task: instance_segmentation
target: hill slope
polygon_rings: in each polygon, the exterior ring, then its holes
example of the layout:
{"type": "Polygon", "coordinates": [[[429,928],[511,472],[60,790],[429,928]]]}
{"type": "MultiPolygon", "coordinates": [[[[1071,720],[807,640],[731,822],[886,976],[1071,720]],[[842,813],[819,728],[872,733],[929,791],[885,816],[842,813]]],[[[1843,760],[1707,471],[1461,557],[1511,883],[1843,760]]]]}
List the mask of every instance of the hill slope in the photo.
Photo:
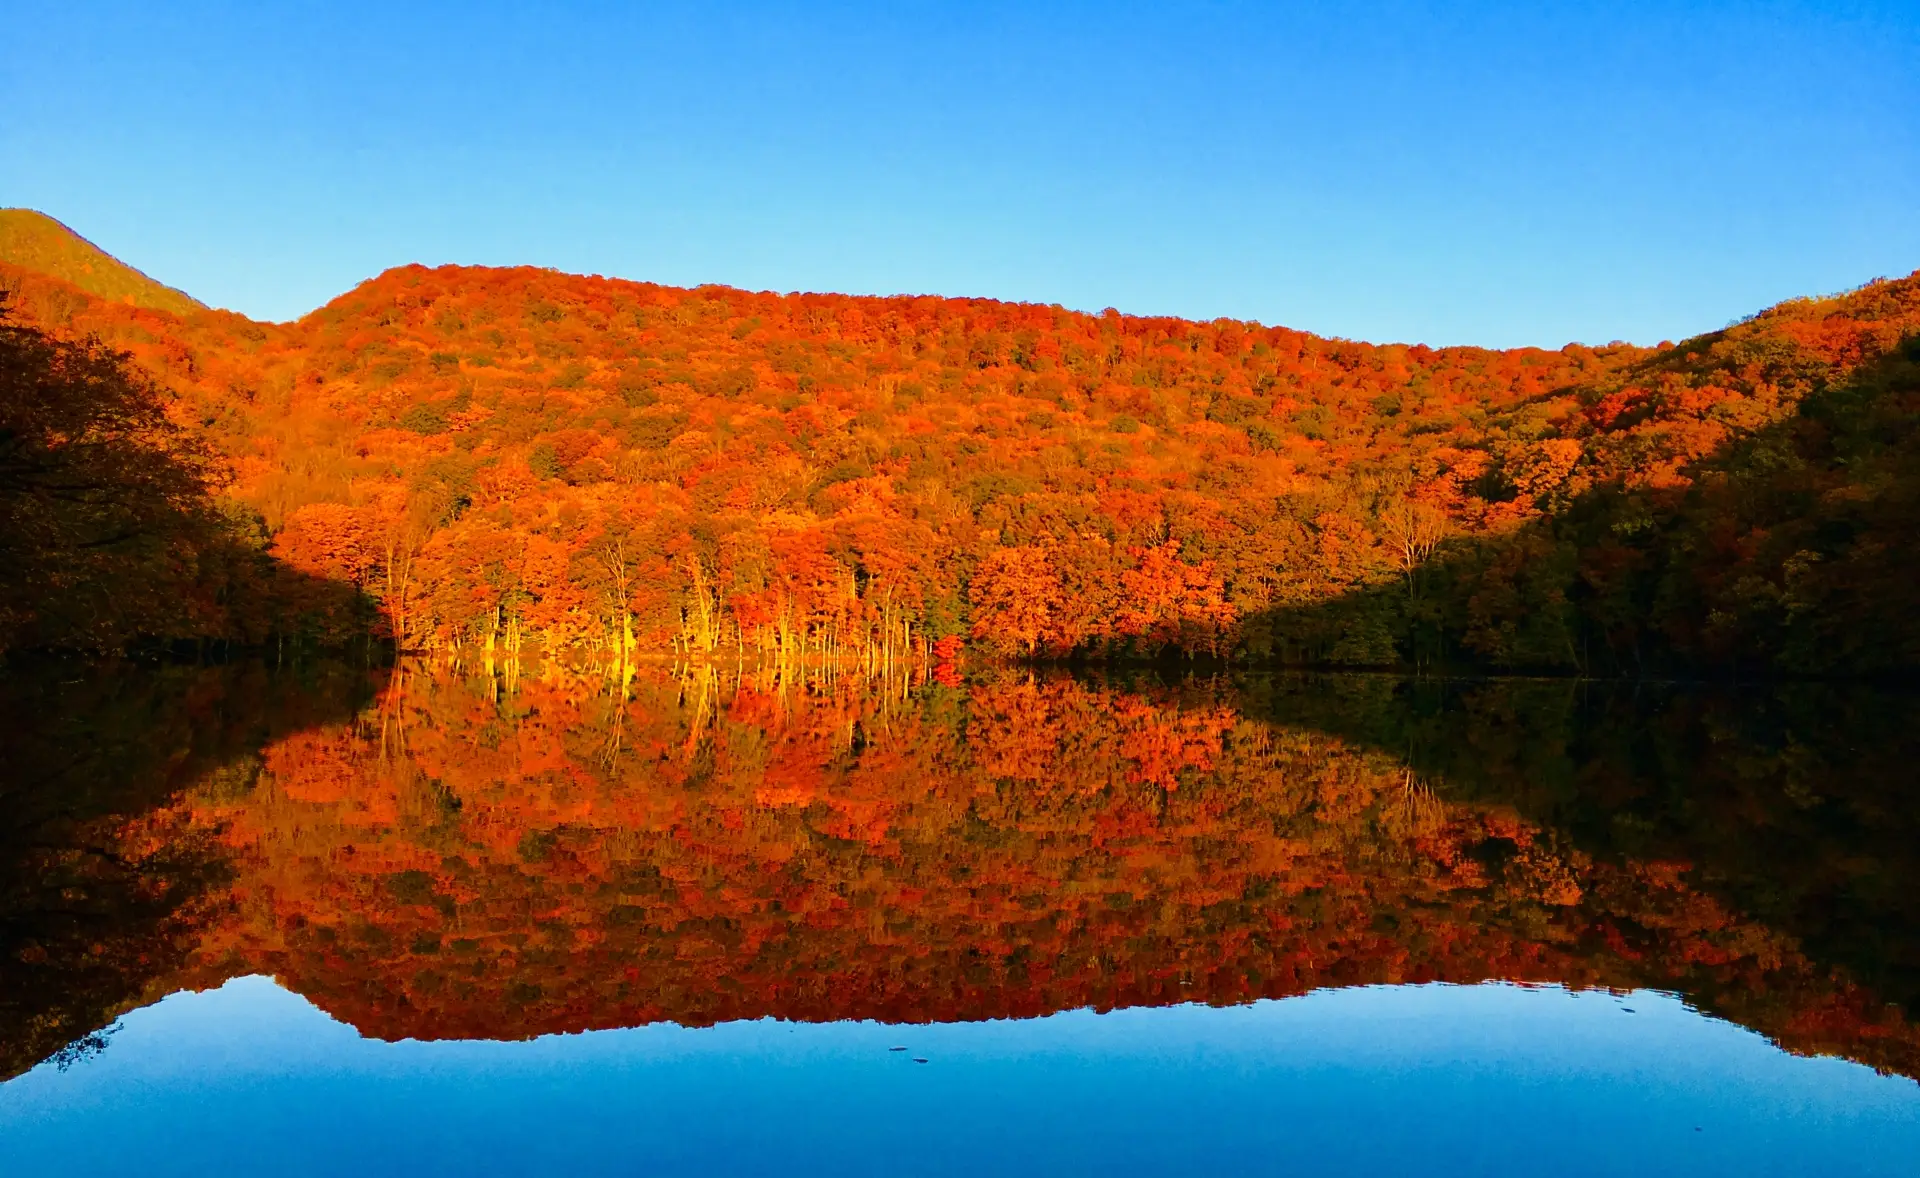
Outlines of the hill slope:
{"type": "MultiPolygon", "coordinates": [[[[1679,533],[1639,522],[1743,459],[1741,446],[1815,411],[1820,436],[1907,420],[1821,409],[1843,387],[1888,406],[1901,388],[1856,379],[1901,364],[1920,328],[1920,276],[1779,306],[1741,325],[1668,348],[1472,349],[1354,343],[1250,323],[1100,315],[977,299],[877,298],[676,288],[526,269],[404,267],[383,274],[293,324],[261,324],[222,311],[182,317],[90,299],[63,282],[0,264],[23,314],[59,332],[100,334],[182,395],[177,412],[229,456],[234,494],[258,514],[281,556],[308,575],[365,586],[402,643],[440,649],[523,645],[704,655],[735,646],[779,656],[854,657],[916,651],[947,637],[1006,654],[1148,655],[1167,650],[1339,662],[1466,660],[1501,666],[1587,667],[1612,650],[1614,670],[1724,659],[1715,595],[1677,593],[1649,571],[1623,596],[1607,588],[1679,533]],[[1632,510],[1588,531],[1547,528],[1597,495],[1629,495],[1632,510]]],[[[1779,521],[1717,499],[1691,510],[1684,540],[1704,555],[1752,550],[1779,521]]],[[[1683,561],[1756,601],[1791,598],[1804,544],[1763,562],[1683,561]]],[[[1814,514],[1860,501],[1851,449],[1807,438],[1814,514]]],[[[1855,596],[1829,598],[1834,620],[1919,614],[1855,596]]],[[[1898,592],[1898,578],[1874,568],[1868,593],[1898,592]]],[[[1798,663],[1846,672],[1847,657],[1798,663]]]]}
{"type": "Polygon", "coordinates": [[[27,270],[58,277],[91,294],[114,301],[181,314],[204,309],[204,305],[178,290],[164,285],[112,257],[57,220],[31,209],[0,209],[0,260],[27,270]]]}

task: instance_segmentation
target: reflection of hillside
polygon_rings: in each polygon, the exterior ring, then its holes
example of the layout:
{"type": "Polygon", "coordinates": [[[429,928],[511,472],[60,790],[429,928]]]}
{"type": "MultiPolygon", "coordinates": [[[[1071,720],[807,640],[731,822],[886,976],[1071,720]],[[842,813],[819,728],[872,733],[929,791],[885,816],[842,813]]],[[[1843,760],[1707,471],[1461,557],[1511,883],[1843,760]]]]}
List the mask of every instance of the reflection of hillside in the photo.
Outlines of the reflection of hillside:
{"type": "Polygon", "coordinates": [[[189,785],[200,799],[247,794],[262,746],[303,726],[344,722],[368,695],[364,681],[333,666],[275,676],[256,664],[208,668],[83,665],[62,661],[42,666],[13,666],[0,679],[0,930],[0,1078],[13,1075],[69,1044],[84,1051],[90,1036],[120,1012],[163,994],[217,905],[228,864],[215,841],[174,800],[189,785]]]}
{"type": "MultiPolygon", "coordinates": [[[[1920,751],[1920,696],[1855,687],[1807,684],[1728,690],[1536,680],[1421,681],[1386,677],[1298,677],[1249,679],[1242,706],[1278,724],[1309,726],[1407,758],[1418,772],[1445,782],[1448,798],[1511,805],[1531,823],[1560,831],[1575,847],[1605,862],[1679,863],[1685,883],[1796,943],[1804,953],[1910,1011],[1920,1004],[1920,801],[1913,788],[1920,751]]],[[[1733,989],[1719,994],[1704,979],[1688,991],[1743,1022],[1768,1023],[1752,1004],[1771,1001],[1770,995],[1733,989]]]]}
{"type": "Polygon", "coordinates": [[[1698,885],[1684,861],[1599,853],[1523,806],[1435,791],[1399,757],[1248,713],[1243,696],[1200,684],[1129,692],[1067,679],[1012,678],[909,692],[765,679],[640,677],[627,685],[550,669],[502,693],[497,683],[407,669],[355,724],[302,733],[267,748],[250,791],[202,791],[193,816],[229,844],[238,863],[233,918],[205,938],[195,970],[208,980],[240,971],[270,972],[332,1012],[379,1037],[511,1037],[667,1019],[692,1024],[768,1015],[799,1019],[955,1020],[1189,1000],[1229,1002],[1355,983],[1498,978],[1682,990],[1798,1049],[1837,1052],[1910,1074],[1920,1070],[1920,1040],[1901,1016],[1793,938],[1698,885]]]}

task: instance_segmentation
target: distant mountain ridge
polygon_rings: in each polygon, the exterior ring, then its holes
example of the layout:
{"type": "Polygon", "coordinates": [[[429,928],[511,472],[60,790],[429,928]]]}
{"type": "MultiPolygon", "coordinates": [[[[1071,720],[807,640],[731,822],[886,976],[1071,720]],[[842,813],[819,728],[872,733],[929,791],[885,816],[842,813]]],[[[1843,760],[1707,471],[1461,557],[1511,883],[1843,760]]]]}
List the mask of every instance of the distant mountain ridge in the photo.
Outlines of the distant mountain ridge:
{"type": "Polygon", "coordinates": [[[0,261],[63,279],[82,290],[102,298],[181,315],[206,309],[205,305],[181,291],[165,285],[111,256],[58,220],[34,210],[19,208],[0,209],[0,261]]]}

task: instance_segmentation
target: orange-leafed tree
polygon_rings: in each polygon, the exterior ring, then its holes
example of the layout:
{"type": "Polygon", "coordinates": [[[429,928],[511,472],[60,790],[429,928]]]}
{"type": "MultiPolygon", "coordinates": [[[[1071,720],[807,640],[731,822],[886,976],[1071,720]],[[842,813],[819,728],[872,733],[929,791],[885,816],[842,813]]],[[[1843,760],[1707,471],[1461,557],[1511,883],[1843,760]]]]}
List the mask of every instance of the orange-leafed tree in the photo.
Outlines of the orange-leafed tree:
{"type": "Polygon", "coordinates": [[[968,593],[973,609],[972,635],[994,649],[1031,655],[1056,634],[1052,624],[1062,595],[1061,583],[1045,551],[1033,545],[996,549],[980,562],[968,593]]]}

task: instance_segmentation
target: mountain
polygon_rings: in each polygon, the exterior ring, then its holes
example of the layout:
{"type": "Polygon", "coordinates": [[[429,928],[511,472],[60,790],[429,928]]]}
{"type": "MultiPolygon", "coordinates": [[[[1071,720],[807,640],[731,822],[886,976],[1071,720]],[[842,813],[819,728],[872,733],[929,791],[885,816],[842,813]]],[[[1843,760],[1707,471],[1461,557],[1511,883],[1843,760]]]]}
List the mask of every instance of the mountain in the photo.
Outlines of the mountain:
{"type": "Polygon", "coordinates": [[[81,290],[104,299],[167,311],[180,316],[205,306],[179,290],[164,285],[112,257],[62,223],[35,210],[0,208],[0,262],[65,280],[81,290]]]}
{"type": "Polygon", "coordinates": [[[1344,664],[1447,663],[1607,674],[1718,673],[1749,668],[1847,674],[1920,667],[1920,612],[1908,609],[1902,533],[1920,470],[1912,380],[1920,333],[1920,275],[1775,307],[1729,329],[1668,346],[1493,350],[1356,343],[1252,323],[1148,318],[974,299],[755,293],[714,286],[686,289],[528,269],[402,266],[291,324],[262,324],[224,311],[178,316],[88,297],[61,279],[0,263],[22,318],[54,333],[97,335],[178,396],[174,415],[225,456],[234,497],[290,569],[371,595],[392,638],[423,650],[565,648],[615,659],[635,654],[925,660],[961,645],[1005,656],[1148,657],[1167,653],[1344,664]]]}

